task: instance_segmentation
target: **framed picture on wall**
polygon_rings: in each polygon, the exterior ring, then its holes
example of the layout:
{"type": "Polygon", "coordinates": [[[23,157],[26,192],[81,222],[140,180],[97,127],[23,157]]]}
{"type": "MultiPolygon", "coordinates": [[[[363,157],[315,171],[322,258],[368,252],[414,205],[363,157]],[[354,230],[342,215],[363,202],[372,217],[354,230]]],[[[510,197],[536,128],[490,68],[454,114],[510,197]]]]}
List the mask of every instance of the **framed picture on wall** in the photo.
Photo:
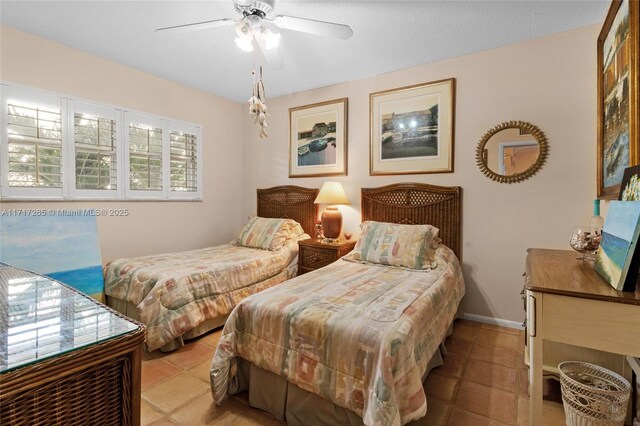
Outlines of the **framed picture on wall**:
{"type": "Polygon", "coordinates": [[[370,94],[370,175],[384,175],[438,173],[453,172],[455,96],[455,78],[443,80],[378,92],[370,94]]]}
{"type": "Polygon", "coordinates": [[[289,109],[290,126],[289,163],[289,177],[303,177],[347,175],[347,149],[348,109],[348,98],[334,100],[297,107],[289,109]]]}
{"type": "Polygon", "coordinates": [[[619,195],[625,167],[640,164],[640,157],[638,137],[639,116],[640,112],[638,107],[639,39],[640,3],[636,1],[622,0],[613,0],[597,41],[598,136],[597,181],[597,189],[598,199],[614,199],[619,195]]]}

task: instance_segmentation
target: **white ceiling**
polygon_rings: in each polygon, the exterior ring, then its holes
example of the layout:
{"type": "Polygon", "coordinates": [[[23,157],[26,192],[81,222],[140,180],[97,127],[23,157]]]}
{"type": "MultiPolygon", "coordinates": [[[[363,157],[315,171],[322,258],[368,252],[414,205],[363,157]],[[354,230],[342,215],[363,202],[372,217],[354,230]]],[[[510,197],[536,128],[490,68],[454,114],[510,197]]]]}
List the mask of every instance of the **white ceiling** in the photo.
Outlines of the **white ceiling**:
{"type": "MultiPolygon", "coordinates": [[[[346,42],[282,29],[280,52],[286,64],[280,71],[265,67],[265,82],[268,98],[437,61],[602,22],[611,0],[588,1],[338,1],[276,0],[275,13],[349,24],[355,35],[346,42]]],[[[232,0],[197,1],[16,1],[0,0],[0,23],[116,62],[239,102],[245,102],[251,95],[251,72],[254,62],[253,54],[239,50],[235,44],[233,26],[183,33],[154,33],[158,27],[229,17],[236,19],[239,15],[234,10],[232,0]]],[[[257,64],[264,63],[258,53],[257,64]]]]}

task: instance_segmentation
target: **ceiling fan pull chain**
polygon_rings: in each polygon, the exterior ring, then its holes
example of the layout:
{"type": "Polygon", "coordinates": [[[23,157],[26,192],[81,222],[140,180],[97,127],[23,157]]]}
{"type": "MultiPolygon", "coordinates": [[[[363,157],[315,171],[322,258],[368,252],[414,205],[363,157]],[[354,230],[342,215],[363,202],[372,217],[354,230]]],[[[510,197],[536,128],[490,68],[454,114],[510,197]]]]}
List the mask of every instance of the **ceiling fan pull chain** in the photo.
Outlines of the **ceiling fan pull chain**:
{"type": "Polygon", "coordinates": [[[263,70],[261,65],[260,68],[260,77],[258,83],[258,111],[257,118],[260,125],[261,129],[259,136],[260,138],[264,138],[268,137],[266,130],[268,126],[267,119],[267,110],[265,92],[263,80],[263,70]]]}
{"type": "Polygon", "coordinates": [[[259,99],[259,96],[257,88],[258,87],[257,85],[255,68],[252,72],[253,78],[253,85],[252,83],[253,89],[253,97],[257,99],[259,99]]]}
{"type": "Polygon", "coordinates": [[[253,81],[252,84],[252,97],[248,100],[249,104],[249,114],[252,115],[256,115],[257,113],[257,96],[256,89],[255,70],[252,70],[253,81]]]}
{"type": "Polygon", "coordinates": [[[260,70],[258,98],[264,103],[266,100],[265,91],[263,81],[263,68],[264,67],[260,66],[260,70]]]}

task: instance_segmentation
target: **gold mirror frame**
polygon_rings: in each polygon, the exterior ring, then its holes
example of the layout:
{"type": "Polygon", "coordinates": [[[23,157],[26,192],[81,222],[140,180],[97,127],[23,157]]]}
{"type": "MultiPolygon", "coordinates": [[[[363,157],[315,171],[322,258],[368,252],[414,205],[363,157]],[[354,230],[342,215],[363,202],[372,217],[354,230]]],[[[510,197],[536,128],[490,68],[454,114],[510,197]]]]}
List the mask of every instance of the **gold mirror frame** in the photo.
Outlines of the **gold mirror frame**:
{"type": "Polygon", "coordinates": [[[491,179],[500,183],[514,183],[523,181],[534,175],[542,166],[546,160],[549,148],[547,139],[544,133],[536,126],[530,123],[521,121],[508,121],[500,124],[492,128],[485,133],[478,144],[476,151],[476,162],[483,174],[491,179]],[[538,155],[534,163],[528,169],[521,173],[507,176],[499,174],[489,169],[484,153],[484,149],[490,138],[497,133],[503,130],[513,128],[519,129],[532,135],[535,139],[539,147],[538,155]]]}

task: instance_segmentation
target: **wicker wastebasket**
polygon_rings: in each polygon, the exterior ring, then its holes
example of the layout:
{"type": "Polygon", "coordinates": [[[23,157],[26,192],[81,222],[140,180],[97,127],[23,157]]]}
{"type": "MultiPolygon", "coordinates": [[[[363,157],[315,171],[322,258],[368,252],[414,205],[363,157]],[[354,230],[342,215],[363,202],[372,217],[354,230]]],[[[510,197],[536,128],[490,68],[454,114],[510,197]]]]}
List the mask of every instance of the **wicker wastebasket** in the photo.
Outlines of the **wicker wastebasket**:
{"type": "Polygon", "coordinates": [[[567,426],[622,426],[625,420],[631,388],[629,382],[623,377],[616,373],[599,366],[580,361],[567,361],[559,364],[562,397],[566,418],[567,426]]]}

